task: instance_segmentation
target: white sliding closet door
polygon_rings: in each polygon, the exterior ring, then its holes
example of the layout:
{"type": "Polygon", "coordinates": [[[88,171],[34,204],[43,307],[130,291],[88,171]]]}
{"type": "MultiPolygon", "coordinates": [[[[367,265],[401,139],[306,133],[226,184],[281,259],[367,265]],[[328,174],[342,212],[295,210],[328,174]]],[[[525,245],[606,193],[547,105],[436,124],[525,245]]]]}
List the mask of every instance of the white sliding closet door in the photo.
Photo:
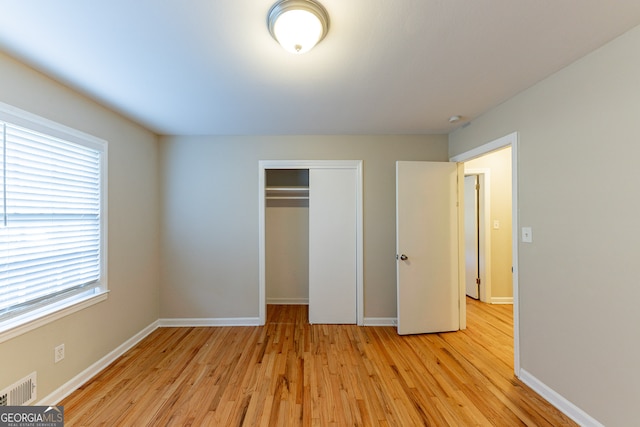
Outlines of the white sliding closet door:
{"type": "Polygon", "coordinates": [[[321,324],[357,324],[356,301],[357,279],[357,197],[357,169],[339,169],[315,168],[309,170],[309,322],[321,324]]]}

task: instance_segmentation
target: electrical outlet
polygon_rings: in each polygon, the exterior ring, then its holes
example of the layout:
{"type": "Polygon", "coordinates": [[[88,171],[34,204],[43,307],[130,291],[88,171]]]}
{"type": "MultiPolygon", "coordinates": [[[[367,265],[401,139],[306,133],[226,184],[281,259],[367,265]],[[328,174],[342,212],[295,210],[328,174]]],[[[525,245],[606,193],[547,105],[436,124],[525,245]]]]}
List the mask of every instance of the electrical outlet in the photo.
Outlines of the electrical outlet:
{"type": "Polygon", "coordinates": [[[59,344],[61,345],[56,346],[54,350],[54,363],[57,363],[64,359],[65,355],[65,345],[63,344],[59,344]]]}

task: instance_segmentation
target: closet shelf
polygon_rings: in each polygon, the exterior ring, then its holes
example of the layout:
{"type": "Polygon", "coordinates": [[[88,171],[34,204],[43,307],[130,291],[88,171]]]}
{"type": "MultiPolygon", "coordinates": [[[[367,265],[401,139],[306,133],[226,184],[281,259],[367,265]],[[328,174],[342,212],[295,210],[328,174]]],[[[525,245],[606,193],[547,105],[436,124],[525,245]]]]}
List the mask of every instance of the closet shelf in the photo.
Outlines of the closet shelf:
{"type": "Polygon", "coordinates": [[[270,199],[273,200],[277,199],[282,200],[287,199],[300,200],[309,199],[309,191],[308,187],[303,187],[300,186],[296,187],[265,187],[265,193],[266,199],[270,199]]]}

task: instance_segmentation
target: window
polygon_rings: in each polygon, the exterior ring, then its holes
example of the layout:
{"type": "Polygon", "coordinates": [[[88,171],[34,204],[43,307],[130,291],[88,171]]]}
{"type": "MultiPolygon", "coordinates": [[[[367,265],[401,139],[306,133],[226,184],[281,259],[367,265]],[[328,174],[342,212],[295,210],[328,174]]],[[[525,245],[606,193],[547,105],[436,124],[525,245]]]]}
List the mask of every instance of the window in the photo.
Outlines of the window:
{"type": "Polygon", "coordinates": [[[106,142],[7,106],[0,104],[0,333],[9,332],[14,336],[16,328],[24,331],[74,311],[94,302],[106,293],[106,221],[105,212],[106,142]]]}

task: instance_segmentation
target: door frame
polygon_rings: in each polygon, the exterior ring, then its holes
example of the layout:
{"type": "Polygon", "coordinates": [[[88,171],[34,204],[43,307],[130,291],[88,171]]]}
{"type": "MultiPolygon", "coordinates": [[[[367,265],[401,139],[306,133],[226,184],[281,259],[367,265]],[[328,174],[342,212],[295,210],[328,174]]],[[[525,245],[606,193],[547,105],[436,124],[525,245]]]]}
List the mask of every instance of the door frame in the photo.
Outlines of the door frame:
{"type": "Polygon", "coordinates": [[[520,377],[520,370],[519,307],[519,287],[518,274],[519,270],[518,257],[518,231],[519,227],[518,208],[518,141],[519,137],[518,132],[514,132],[457,155],[450,158],[451,162],[465,162],[497,150],[511,146],[512,188],[512,258],[513,280],[513,299],[514,355],[514,372],[516,377],[520,377]]]}
{"type": "Polygon", "coordinates": [[[477,175],[480,188],[478,195],[479,217],[479,234],[478,238],[479,242],[479,274],[481,282],[479,296],[479,300],[487,303],[491,303],[491,227],[490,220],[491,216],[490,203],[490,182],[491,170],[487,168],[464,168],[464,175],[477,175]]]}
{"type": "Polygon", "coordinates": [[[259,324],[263,326],[266,322],[266,229],[266,200],[265,196],[266,180],[266,169],[356,169],[356,275],[356,303],[357,325],[364,325],[364,309],[363,305],[364,297],[363,274],[363,185],[362,160],[259,160],[258,195],[259,219],[258,229],[259,243],[259,324]]]}

